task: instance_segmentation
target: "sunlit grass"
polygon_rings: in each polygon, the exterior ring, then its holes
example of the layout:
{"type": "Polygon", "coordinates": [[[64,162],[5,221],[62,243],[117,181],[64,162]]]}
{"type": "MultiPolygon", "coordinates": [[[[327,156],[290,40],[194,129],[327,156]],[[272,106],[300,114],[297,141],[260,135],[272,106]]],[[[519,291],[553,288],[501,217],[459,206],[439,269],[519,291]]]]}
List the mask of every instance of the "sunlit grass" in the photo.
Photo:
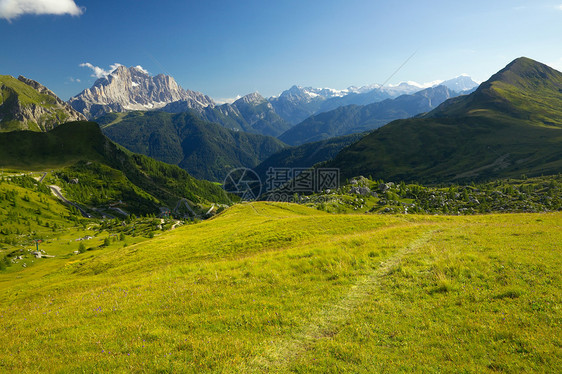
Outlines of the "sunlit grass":
{"type": "Polygon", "coordinates": [[[560,316],[561,214],[496,215],[467,217],[331,215],[297,205],[256,203],[234,206],[217,217],[200,224],[181,227],[144,242],[123,247],[116,245],[70,257],[38,278],[24,270],[1,277],[0,306],[0,368],[5,371],[24,372],[311,372],[438,372],[534,371],[551,372],[561,365],[560,316]]]}

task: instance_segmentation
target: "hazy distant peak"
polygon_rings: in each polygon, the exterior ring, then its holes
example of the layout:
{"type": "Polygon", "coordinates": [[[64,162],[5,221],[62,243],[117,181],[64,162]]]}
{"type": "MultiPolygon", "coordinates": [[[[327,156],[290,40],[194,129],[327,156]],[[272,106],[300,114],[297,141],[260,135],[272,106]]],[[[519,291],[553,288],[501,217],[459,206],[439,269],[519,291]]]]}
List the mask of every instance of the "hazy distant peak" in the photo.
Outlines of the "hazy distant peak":
{"type": "Polygon", "coordinates": [[[472,89],[480,85],[476,82],[469,76],[465,74],[463,74],[455,78],[444,81],[441,84],[456,92],[460,92],[472,89]]]}
{"type": "Polygon", "coordinates": [[[235,104],[239,103],[252,104],[259,104],[264,102],[267,101],[264,97],[257,92],[253,92],[242,97],[235,101],[235,104]]]}

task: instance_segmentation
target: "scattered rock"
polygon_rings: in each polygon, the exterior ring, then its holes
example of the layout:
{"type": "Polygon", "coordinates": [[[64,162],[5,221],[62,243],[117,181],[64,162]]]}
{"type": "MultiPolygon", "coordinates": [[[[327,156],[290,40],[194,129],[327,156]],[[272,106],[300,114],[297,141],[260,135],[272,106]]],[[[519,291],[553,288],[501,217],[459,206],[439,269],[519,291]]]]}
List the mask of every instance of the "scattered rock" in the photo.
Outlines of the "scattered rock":
{"type": "Polygon", "coordinates": [[[366,187],[352,187],[350,191],[350,193],[363,196],[368,196],[371,192],[370,188],[366,187]]]}

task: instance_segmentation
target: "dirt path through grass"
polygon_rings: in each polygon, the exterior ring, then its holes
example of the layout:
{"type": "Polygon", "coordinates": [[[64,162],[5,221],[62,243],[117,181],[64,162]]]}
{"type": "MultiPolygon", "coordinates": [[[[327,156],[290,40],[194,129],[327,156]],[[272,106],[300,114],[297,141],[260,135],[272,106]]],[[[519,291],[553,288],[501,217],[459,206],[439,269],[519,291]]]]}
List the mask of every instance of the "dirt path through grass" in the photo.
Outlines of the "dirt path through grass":
{"type": "Polygon", "coordinates": [[[438,229],[423,232],[419,237],[400,249],[369,274],[361,278],[351,287],[347,293],[338,303],[327,306],[311,319],[311,323],[290,339],[283,340],[269,347],[264,354],[256,357],[244,371],[251,372],[283,372],[288,371],[290,364],[301,354],[306,351],[319,340],[335,335],[351,314],[353,310],[380,286],[380,280],[395,268],[406,255],[415,252],[429,242],[438,229]]]}

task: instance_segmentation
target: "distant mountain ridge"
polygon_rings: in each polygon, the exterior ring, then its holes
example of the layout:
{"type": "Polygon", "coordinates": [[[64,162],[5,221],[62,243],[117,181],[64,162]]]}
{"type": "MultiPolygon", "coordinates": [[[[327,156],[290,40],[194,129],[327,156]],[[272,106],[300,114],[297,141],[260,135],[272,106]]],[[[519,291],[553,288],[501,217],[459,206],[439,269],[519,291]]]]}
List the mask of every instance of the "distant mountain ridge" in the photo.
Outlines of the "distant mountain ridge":
{"type": "Polygon", "coordinates": [[[312,116],[282,134],[279,139],[290,145],[300,145],[305,143],[319,141],[333,137],[368,131],[378,128],[396,119],[407,118],[429,111],[435,108],[446,100],[460,94],[442,85],[419,91],[410,95],[405,94],[393,99],[388,99],[363,106],[353,105],[345,106],[312,116]]]}
{"type": "Polygon", "coordinates": [[[404,95],[411,95],[422,90],[440,85],[446,86],[453,91],[460,92],[473,89],[479,85],[469,77],[463,75],[446,81],[439,81],[424,85],[413,82],[403,82],[397,85],[391,85],[383,86],[376,84],[360,87],[352,87],[342,90],[338,90],[327,88],[321,89],[309,87],[294,86],[283,92],[278,96],[269,98],[277,113],[289,123],[296,125],[311,116],[349,105],[365,105],[404,95]]]}
{"type": "Polygon", "coordinates": [[[271,103],[258,93],[251,93],[237,100],[231,104],[216,105],[210,105],[203,108],[192,108],[187,101],[180,101],[171,103],[159,110],[171,113],[178,113],[195,110],[201,118],[210,122],[218,123],[229,129],[277,137],[292,126],[282,119],[275,111],[271,103]]]}
{"type": "Polygon", "coordinates": [[[341,168],[343,176],[371,175],[376,178],[434,183],[445,183],[527,175],[553,174],[562,172],[562,73],[531,59],[523,57],[513,61],[481,85],[470,95],[457,97],[446,101],[437,108],[421,117],[395,121],[373,132],[339,153],[328,165],[341,168]]]}
{"type": "Polygon", "coordinates": [[[20,75],[17,79],[7,75],[0,75],[0,131],[28,130],[39,131],[47,131],[55,127],[60,124],[70,121],[85,120],[85,117],[60,99],[50,90],[36,81],[24,77],[20,75]]]}

